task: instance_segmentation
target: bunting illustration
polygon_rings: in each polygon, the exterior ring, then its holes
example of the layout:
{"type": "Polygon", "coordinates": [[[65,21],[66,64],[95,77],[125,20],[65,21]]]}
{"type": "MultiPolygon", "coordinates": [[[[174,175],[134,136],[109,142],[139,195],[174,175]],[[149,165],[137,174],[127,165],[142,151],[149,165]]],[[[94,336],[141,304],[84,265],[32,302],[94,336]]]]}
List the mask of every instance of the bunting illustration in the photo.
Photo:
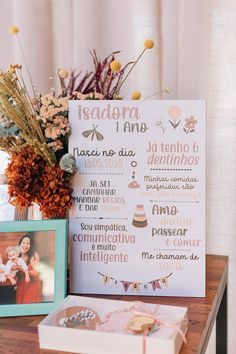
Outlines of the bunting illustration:
{"type": "Polygon", "coordinates": [[[126,293],[129,290],[134,292],[138,292],[143,289],[147,289],[149,285],[150,286],[152,287],[153,291],[163,289],[163,287],[168,287],[168,281],[170,277],[173,273],[170,273],[169,275],[146,282],[133,281],[129,280],[120,280],[113,277],[107,274],[104,274],[100,272],[97,273],[102,277],[102,280],[105,287],[108,283],[112,282],[116,285],[120,283],[121,283],[126,293]]]}

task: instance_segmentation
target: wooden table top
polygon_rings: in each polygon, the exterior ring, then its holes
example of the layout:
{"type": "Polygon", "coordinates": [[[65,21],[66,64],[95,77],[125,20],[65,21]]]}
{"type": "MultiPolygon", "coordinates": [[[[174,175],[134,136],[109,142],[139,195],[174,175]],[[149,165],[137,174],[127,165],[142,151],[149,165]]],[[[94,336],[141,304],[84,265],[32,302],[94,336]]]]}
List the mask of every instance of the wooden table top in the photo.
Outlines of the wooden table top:
{"type": "MultiPolygon", "coordinates": [[[[224,256],[207,255],[206,268],[206,298],[165,297],[137,297],[141,301],[152,303],[157,303],[176,306],[187,306],[189,309],[189,325],[187,335],[187,344],[183,344],[180,354],[199,354],[205,350],[219,307],[227,281],[228,271],[228,257],[224,256]]],[[[0,353],[3,354],[29,354],[33,353],[48,354],[53,354],[58,353],[55,351],[51,351],[39,349],[37,329],[37,324],[46,316],[24,316],[26,317],[0,318],[0,353]]],[[[103,296],[107,298],[114,298],[127,301],[135,299],[131,296],[103,296]]],[[[62,354],[63,352],[58,352],[62,354]]]]}

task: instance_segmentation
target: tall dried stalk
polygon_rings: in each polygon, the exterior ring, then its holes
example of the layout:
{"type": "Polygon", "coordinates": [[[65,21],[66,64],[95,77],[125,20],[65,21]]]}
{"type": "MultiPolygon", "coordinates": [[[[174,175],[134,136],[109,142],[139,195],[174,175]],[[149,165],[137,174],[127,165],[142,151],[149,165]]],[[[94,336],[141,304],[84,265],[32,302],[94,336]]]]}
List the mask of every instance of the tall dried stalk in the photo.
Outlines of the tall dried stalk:
{"type": "MultiPolygon", "coordinates": [[[[36,153],[40,155],[52,166],[56,163],[56,159],[54,154],[47,144],[39,123],[30,98],[23,81],[21,75],[18,74],[16,69],[11,69],[6,72],[0,72],[0,111],[13,122],[20,130],[20,137],[34,149],[36,153]]],[[[11,149],[15,146],[10,143],[11,149]]],[[[16,144],[18,148],[20,144],[16,144]]]]}

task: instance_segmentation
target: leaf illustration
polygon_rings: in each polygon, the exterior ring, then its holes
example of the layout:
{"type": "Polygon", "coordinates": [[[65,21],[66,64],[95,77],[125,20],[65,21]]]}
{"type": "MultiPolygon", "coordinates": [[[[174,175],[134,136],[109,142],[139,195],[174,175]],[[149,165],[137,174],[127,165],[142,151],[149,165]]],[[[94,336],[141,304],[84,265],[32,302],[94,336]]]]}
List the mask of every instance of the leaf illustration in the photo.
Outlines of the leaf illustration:
{"type": "Polygon", "coordinates": [[[177,128],[181,121],[180,119],[179,121],[175,126],[175,130],[177,128]]]}
{"type": "Polygon", "coordinates": [[[170,123],[175,130],[175,125],[170,119],[169,121],[170,123]]]}
{"type": "Polygon", "coordinates": [[[178,120],[180,121],[176,123],[176,124],[170,120],[169,121],[170,123],[175,130],[178,126],[180,124],[181,120],[178,120]]]}

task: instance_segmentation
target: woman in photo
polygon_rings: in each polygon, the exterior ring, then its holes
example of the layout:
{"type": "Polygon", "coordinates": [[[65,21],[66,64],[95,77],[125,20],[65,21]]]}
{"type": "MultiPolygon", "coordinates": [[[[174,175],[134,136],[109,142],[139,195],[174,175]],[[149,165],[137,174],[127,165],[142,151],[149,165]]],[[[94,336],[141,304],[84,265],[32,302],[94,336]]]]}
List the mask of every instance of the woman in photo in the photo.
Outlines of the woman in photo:
{"type": "Polygon", "coordinates": [[[34,239],[28,234],[22,236],[18,243],[20,248],[20,256],[24,261],[27,265],[29,273],[30,280],[27,284],[25,281],[25,274],[22,268],[19,267],[18,270],[17,277],[16,304],[21,304],[38,303],[42,302],[42,284],[39,271],[37,271],[37,266],[39,263],[39,256],[35,249],[34,239]]]}

